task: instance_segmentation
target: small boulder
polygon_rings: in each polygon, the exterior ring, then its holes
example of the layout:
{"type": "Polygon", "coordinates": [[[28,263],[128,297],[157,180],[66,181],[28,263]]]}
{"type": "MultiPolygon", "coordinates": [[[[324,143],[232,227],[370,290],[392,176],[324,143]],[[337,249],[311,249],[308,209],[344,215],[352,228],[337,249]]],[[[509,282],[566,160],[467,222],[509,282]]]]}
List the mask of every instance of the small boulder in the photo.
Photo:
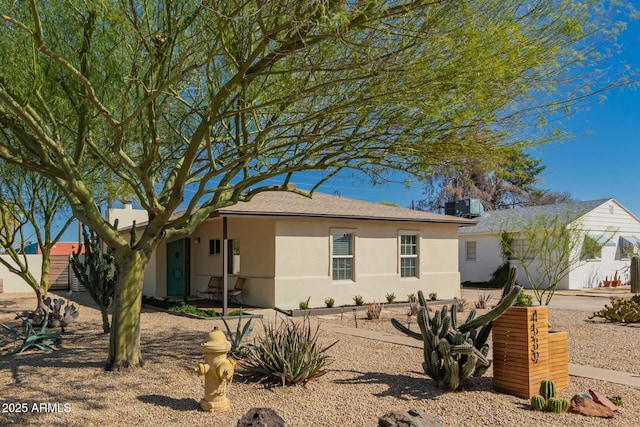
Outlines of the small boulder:
{"type": "Polygon", "coordinates": [[[594,390],[590,389],[589,388],[589,392],[592,397],[593,400],[598,403],[610,409],[614,412],[618,410],[618,407],[610,400],[604,395],[594,390]]]}
{"type": "Polygon", "coordinates": [[[603,405],[596,402],[594,400],[575,395],[571,400],[571,411],[582,415],[587,416],[609,418],[613,418],[614,414],[612,410],[603,405]]]}
{"type": "Polygon", "coordinates": [[[397,411],[390,412],[379,418],[378,427],[442,427],[440,421],[435,418],[421,414],[421,413],[412,409],[407,412],[397,411]]]}
{"type": "Polygon", "coordinates": [[[251,408],[237,423],[236,427],[290,427],[272,408],[251,408]]]}

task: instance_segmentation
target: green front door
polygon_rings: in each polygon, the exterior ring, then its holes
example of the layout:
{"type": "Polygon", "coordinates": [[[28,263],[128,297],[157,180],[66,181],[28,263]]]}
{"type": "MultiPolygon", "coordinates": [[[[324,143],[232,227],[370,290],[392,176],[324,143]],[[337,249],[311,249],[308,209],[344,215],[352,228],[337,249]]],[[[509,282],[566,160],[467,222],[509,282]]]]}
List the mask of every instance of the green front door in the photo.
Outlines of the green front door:
{"type": "Polygon", "coordinates": [[[189,238],[167,243],[167,296],[188,296],[189,292],[189,238]]]}

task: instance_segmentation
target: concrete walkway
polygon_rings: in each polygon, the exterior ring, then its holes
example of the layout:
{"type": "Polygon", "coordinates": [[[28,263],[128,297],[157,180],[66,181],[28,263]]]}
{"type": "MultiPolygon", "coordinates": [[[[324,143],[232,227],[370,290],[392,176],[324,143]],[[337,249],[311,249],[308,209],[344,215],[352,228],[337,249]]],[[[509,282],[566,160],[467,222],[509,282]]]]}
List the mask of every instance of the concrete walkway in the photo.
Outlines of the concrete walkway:
{"type": "MultiPolygon", "coordinates": [[[[364,329],[346,327],[326,322],[320,322],[320,329],[330,332],[386,342],[418,348],[422,348],[422,343],[410,337],[373,331],[364,329]]],[[[640,388],[640,375],[579,365],[569,363],[569,374],[573,376],[582,377],[621,384],[638,388],[640,388]]]]}

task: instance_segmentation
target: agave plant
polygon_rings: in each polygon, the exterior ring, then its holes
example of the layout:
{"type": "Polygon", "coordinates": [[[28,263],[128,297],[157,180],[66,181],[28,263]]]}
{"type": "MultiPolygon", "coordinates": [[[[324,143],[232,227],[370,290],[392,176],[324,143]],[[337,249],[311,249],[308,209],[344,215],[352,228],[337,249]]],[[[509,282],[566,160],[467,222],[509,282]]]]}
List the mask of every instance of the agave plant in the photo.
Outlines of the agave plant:
{"type": "Polygon", "coordinates": [[[240,312],[238,316],[238,321],[236,327],[236,331],[234,335],[231,330],[228,324],[224,317],[221,318],[226,328],[227,332],[226,334],[231,344],[231,348],[230,350],[231,354],[237,358],[241,357],[244,355],[246,348],[244,341],[249,334],[253,331],[253,326],[251,323],[253,319],[251,318],[245,323],[244,327],[241,327],[242,321],[242,312],[240,312]]]}
{"type": "Polygon", "coordinates": [[[264,335],[257,338],[255,344],[247,347],[246,358],[240,362],[247,368],[250,375],[264,380],[276,380],[281,382],[283,386],[287,384],[300,384],[321,376],[326,373],[325,368],[331,360],[327,352],[337,341],[324,347],[318,342],[319,334],[319,325],[313,330],[307,317],[302,321],[284,320],[277,326],[275,321],[264,324],[264,335]]]}
{"type": "Polygon", "coordinates": [[[4,324],[0,324],[4,328],[12,334],[14,338],[14,349],[7,354],[12,354],[21,353],[33,347],[35,347],[47,353],[54,351],[53,345],[59,345],[62,341],[61,335],[54,331],[46,331],[49,319],[49,310],[46,308],[44,318],[41,326],[36,330],[28,319],[23,319],[22,326],[24,331],[22,334],[14,329],[9,327],[4,324]],[[17,342],[22,339],[22,344],[18,347],[17,342]]]}

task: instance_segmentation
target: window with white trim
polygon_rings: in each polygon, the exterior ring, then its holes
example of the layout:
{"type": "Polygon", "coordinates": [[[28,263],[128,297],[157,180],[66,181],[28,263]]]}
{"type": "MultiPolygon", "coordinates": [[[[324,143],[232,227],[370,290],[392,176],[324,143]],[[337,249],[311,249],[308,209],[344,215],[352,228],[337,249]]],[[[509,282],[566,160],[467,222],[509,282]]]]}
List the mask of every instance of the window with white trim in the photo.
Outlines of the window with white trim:
{"type": "Polygon", "coordinates": [[[402,234],[400,237],[400,277],[418,277],[418,236],[414,234],[402,234]]]}
{"type": "Polygon", "coordinates": [[[625,236],[620,236],[618,245],[619,249],[620,257],[622,259],[630,259],[634,254],[635,247],[634,243],[631,238],[625,238],[625,236]]]}
{"type": "Polygon", "coordinates": [[[510,246],[511,255],[509,257],[510,260],[529,260],[533,259],[533,255],[529,253],[529,240],[522,238],[515,238],[511,241],[510,246]]]}
{"type": "Polygon", "coordinates": [[[597,260],[601,259],[602,251],[602,246],[597,239],[591,236],[587,235],[584,238],[583,244],[581,252],[581,260],[597,260]]]}
{"type": "Polygon", "coordinates": [[[332,249],[331,253],[332,263],[332,280],[354,280],[354,234],[346,232],[335,232],[331,234],[332,240],[332,249]]]}
{"type": "Polygon", "coordinates": [[[477,253],[477,245],[476,241],[466,241],[465,244],[465,257],[466,261],[476,261],[477,253]]]}

